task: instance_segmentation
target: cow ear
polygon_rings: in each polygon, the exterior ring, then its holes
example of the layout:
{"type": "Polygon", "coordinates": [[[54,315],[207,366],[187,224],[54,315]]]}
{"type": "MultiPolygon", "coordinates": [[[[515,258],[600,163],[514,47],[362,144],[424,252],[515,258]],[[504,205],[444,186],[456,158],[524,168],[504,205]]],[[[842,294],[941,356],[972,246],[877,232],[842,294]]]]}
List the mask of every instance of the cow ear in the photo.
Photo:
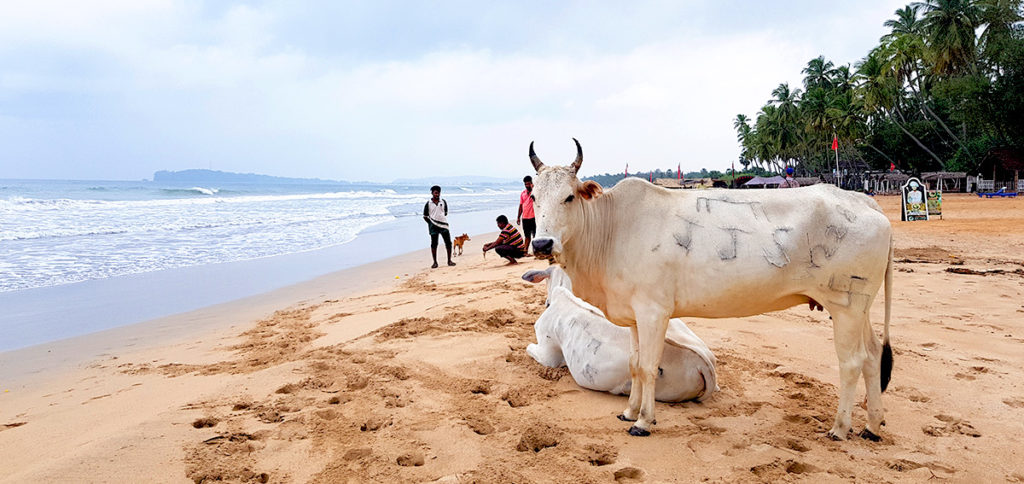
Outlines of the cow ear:
{"type": "Polygon", "coordinates": [[[577,191],[582,198],[588,200],[598,197],[603,194],[603,190],[600,184],[592,180],[584,181],[577,191]]]}
{"type": "Polygon", "coordinates": [[[545,271],[535,270],[531,270],[523,274],[522,279],[529,282],[534,283],[538,283],[549,277],[549,273],[545,271]]]}

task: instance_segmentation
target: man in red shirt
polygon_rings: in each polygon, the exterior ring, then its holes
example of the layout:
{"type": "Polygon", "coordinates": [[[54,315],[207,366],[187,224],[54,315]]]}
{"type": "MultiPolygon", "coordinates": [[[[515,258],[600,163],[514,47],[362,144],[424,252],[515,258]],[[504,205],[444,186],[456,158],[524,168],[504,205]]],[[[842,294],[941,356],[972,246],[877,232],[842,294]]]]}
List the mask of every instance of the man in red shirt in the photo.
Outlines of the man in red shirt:
{"type": "Polygon", "coordinates": [[[521,225],[523,229],[523,235],[525,239],[526,251],[528,252],[531,239],[536,235],[536,225],[534,208],[532,194],[533,185],[531,176],[525,176],[523,180],[525,188],[520,197],[519,213],[517,217],[517,225],[521,225]]]}
{"type": "Polygon", "coordinates": [[[508,260],[510,265],[517,264],[516,259],[526,256],[526,245],[524,240],[515,226],[509,223],[506,216],[501,215],[496,218],[497,225],[502,232],[495,241],[484,245],[483,250],[485,253],[489,250],[494,249],[499,256],[508,260]]]}

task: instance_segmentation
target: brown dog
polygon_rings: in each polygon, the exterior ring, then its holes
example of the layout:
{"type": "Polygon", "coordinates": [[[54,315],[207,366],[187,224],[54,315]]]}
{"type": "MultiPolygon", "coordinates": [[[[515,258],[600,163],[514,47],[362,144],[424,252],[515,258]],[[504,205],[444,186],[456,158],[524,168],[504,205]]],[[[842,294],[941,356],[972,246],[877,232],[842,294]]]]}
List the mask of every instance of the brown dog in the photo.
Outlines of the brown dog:
{"type": "Polygon", "coordinates": [[[463,234],[454,238],[453,244],[454,246],[452,251],[454,256],[457,249],[457,255],[462,255],[463,251],[463,246],[465,242],[471,240],[467,234],[463,233],[463,234]]]}

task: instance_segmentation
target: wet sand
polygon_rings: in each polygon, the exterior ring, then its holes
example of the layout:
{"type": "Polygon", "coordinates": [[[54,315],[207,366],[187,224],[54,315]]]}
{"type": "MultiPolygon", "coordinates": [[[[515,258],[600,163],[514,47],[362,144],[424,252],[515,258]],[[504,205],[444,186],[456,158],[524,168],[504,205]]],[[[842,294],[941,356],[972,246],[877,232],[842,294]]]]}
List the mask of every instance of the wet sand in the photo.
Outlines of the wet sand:
{"type": "MultiPolygon", "coordinates": [[[[1024,481],[1024,203],[1024,199],[992,200],[946,194],[944,220],[900,223],[896,197],[877,197],[895,226],[897,247],[892,332],[895,366],[889,390],[883,395],[887,421],[880,444],[858,439],[835,443],[827,438],[837,402],[838,369],[828,316],[803,306],[749,318],[686,321],[717,355],[720,391],[705,401],[657,405],[658,423],[651,437],[633,438],[615,417],[626,405],[626,397],[580,389],[564,369],[548,369],[534,362],[523,350],[534,338],[532,323],[544,309],[544,289],[519,280],[524,270],[546,266],[541,260],[509,267],[492,254],[483,259],[479,247],[494,237],[473,237],[455,268],[427,269],[421,253],[373,264],[375,274],[395,273],[354,288],[326,278],[313,285],[302,285],[217,308],[217,331],[184,328],[165,342],[142,348],[114,344],[86,365],[65,365],[1,389],[0,420],[0,482],[55,481],[429,482],[836,481],[1024,481]]],[[[883,301],[878,296],[872,311],[873,327],[881,333],[883,301]]],[[[861,404],[854,408],[854,428],[862,428],[867,414],[861,404]]],[[[141,328],[138,341],[150,340],[141,328]]]]}

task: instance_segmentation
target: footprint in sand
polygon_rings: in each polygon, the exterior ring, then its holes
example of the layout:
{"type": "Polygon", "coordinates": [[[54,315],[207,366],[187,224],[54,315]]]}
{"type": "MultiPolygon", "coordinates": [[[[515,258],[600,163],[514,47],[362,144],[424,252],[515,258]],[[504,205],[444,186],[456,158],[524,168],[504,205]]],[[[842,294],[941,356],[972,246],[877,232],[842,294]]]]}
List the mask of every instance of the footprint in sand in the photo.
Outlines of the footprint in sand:
{"type": "Polygon", "coordinates": [[[938,437],[959,434],[977,438],[981,435],[969,422],[949,415],[940,414],[933,416],[944,424],[930,424],[922,427],[922,431],[927,435],[938,437]]]}
{"type": "Polygon", "coordinates": [[[403,454],[397,457],[396,461],[399,465],[404,466],[422,466],[425,462],[425,458],[422,452],[416,451],[412,451],[403,454]]]}
{"type": "Polygon", "coordinates": [[[645,473],[641,469],[633,467],[626,467],[613,472],[614,479],[618,482],[638,482],[642,481],[645,473]]]}
{"type": "Polygon", "coordinates": [[[487,435],[493,433],[495,430],[494,426],[484,417],[477,415],[469,414],[464,419],[469,428],[479,435],[487,435]]]}
{"type": "Polygon", "coordinates": [[[618,455],[617,448],[608,445],[598,444],[589,444],[584,447],[584,454],[582,459],[594,466],[603,466],[615,463],[618,455]]]}
{"type": "Polygon", "coordinates": [[[195,420],[192,424],[192,426],[197,429],[213,427],[216,426],[219,421],[218,419],[211,417],[205,417],[195,420]]]}
{"type": "Polygon", "coordinates": [[[1007,405],[1013,408],[1024,408],[1024,398],[1020,397],[1011,398],[1003,399],[1002,402],[1007,405]]]}
{"type": "Polygon", "coordinates": [[[555,428],[545,424],[536,423],[529,426],[524,432],[515,450],[522,452],[530,451],[537,453],[546,448],[557,446],[562,436],[562,432],[555,428]]]}

